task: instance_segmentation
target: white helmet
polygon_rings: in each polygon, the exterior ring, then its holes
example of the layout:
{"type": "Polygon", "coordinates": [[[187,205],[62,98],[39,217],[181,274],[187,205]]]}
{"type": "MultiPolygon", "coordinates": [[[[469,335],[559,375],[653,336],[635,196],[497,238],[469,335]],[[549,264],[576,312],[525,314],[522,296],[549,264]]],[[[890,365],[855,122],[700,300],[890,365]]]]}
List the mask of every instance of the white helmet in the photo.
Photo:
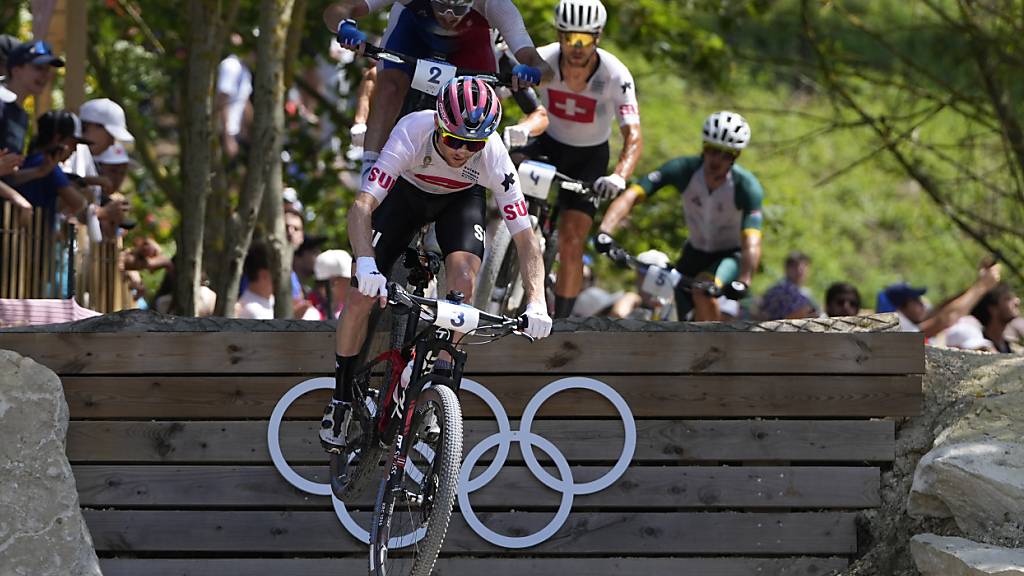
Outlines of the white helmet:
{"type": "Polygon", "coordinates": [[[607,12],[600,0],[560,0],[555,10],[555,26],[558,31],[569,32],[599,33],[605,25],[607,18],[607,12]]]}
{"type": "Polygon", "coordinates": [[[735,150],[743,150],[750,141],[751,131],[747,121],[739,114],[729,111],[720,111],[711,114],[705,121],[703,127],[703,141],[712,144],[735,150]]]}

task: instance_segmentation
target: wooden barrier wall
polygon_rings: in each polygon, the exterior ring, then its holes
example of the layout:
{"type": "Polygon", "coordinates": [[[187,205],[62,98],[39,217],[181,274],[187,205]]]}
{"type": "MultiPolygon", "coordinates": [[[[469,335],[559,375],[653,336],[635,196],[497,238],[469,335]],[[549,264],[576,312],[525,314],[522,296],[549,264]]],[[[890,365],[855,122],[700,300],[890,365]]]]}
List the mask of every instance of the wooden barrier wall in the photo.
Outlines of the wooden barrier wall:
{"type": "MultiPolygon", "coordinates": [[[[569,517],[553,537],[534,547],[516,550],[498,548],[473,532],[456,512],[436,575],[540,576],[678,574],[708,576],[826,575],[843,568],[857,552],[856,511],[880,506],[880,471],[894,460],[894,418],[919,412],[924,361],[922,340],[914,334],[626,333],[557,333],[540,344],[511,339],[472,349],[467,375],[495,393],[514,423],[540,388],[565,376],[589,376],[608,384],[626,400],[637,425],[636,451],[626,472],[605,491],[575,497],[569,517]]],[[[366,547],[343,530],[327,497],[303,493],[283,480],[268,456],[267,423],[277,401],[298,382],[333,371],[333,332],[247,332],[51,334],[0,334],[0,347],[29,355],[62,375],[72,419],[67,446],[85,513],[106,576],[329,575],[366,573],[366,547]]],[[[575,483],[593,480],[609,470],[623,449],[623,421],[609,402],[593,392],[569,390],[545,401],[531,429],[554,444],[571,463],[575,483]]],[[[561,497],[535,479],[515,446],[497,478],[470,497],[474,510],[488,528],[511,537],[532,534],[553,519],[561,497]]],[[[297,399],[285,416],[279,441],[289,464],[308,479],[324,482],[325,459],[316,439],[317,420],[328,392],[320,390],[297,399]]],[[[494,418],[483,403],[465,391],[466,453],[496,429],[494,418]]],[[[365,497],[349,504],[365,527],[371,500],[365,497]]]]}

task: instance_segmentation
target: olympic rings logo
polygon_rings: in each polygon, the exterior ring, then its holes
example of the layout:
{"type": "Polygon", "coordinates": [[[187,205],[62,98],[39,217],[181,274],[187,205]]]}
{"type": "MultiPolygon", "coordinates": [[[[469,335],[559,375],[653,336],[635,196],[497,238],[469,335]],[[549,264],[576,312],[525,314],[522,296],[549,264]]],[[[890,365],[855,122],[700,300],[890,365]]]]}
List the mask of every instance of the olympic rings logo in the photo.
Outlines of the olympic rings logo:
{"type": "MultiPolygon", "coordinates": [[[[587,377],[569,377],[552,382],[539,391],[528,403],[521,418],[519,430],[512,430],[507,413],[494,394],[476,381],[463,378],[461,389],[478,396],[493,413],[498,425],[498,431],[484,439],[465,454],[459,477],[458,500],[463,517],[473,531],[487,541],[502,548],[519,549],[535,546],[547,540],[560,529],[568,518],[575,496],[592,494],[608,488],[621,477],[631,462],[636,446],[636,425],[629,407],[620,394],[603,382],[587,377]],[[613,467],[603,476],[592,481],[577,484],[574,480],[567,459],[553,443],[531,431],[533,421],[542,404],[556,393],[571,389],[589,390],[604,396],[618,411],[623,423],[624,439],[622,452],[613,467]],[[469,495],[482,488],[494,479],[504,465],[513,442],[519,443],[526,465],[537,480],[562,496],[555,516],[544,528],[530,535],[514,537],[500,534],[483,525],[472,508],[469,495]],[[471,477],[472,469],[482,456],[496,446],[498,452],[485,470],[475,478],[471,477]],[[559,478],[552,476],[540,465],[533,451],[534,446],[545,453],[558,470],[559,478]]],[[[331,497],[335,512],[342,524],[351,535],[365,543],[369,543],[369,533],[355,522],[342,501],[334,497],[329,484],[313,482],[302,477],[285,461],[280,444],[280,425],[285,412],[297,398],[313,390],[334,388],[334,378],[320,377],[299,383],[285,394],[274,408],[268,427],[267,439],[272,460],[279,473],[294,487],[307,493],[331,497]]],[[[412,545],[425,535],[425,528],[415,532],[390,538],[389,548],[397,548],[412,545]]],[[[422,473],[409,462],[405,471],[415,482],[422,473]]],[[[434,456],[428,447],[421,443],[414,448],[429,460],[434,456]]]]}

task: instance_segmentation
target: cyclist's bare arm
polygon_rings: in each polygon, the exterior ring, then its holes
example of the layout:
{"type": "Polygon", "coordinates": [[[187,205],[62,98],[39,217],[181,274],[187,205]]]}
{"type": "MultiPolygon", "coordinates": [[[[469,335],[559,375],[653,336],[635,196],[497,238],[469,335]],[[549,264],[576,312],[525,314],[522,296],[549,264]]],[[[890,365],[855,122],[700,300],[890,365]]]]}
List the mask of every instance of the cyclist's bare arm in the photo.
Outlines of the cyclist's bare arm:
{"type": "Polygon", "coordinates": [[[547,110],[543,106],[539,106],[519,122],[518,125],[528,129],[530,136],[538,136],[547,130],[549,120],[547,110]]]}
{"type": "Polygon", "coordinates": [[[741,248],[741,254],[740,271],[737,279],[749,286],[751,284],[753,275],[759,264],[761,257],[761,231],[754,229],[744,230],[741,248]]]}
{"type": "Polygon", "coordinates": [[[512,237],[516,247],[519,260],[519,265],[528,302],[545,304],[544,281],[544,267],[542,254],[536,237],[531,228],[527,228],[516,233],[512,237]]]}
{"type": "Polygon", "coordinates": [[[612,202],[607,209],[599,227],[600,231],[610,235],[613,235],[620,225],[621,221],[627,217],[635,205],[644,195],[643,189],[636,185],[629,187],[612,202]]]}
{"type": "Polygon", "coordinates": [[[378,200],[371,194],[366,192],[361,192],[357,196],[347,216],[349,241],[355,257],[375,257],[372,243],[372,229],[371,218],[373,212],[379,204],[378,200]]]}
{"type": "Polygon", "coordinates": [[[327,6],[323,13],[323,18],[326,26],[332,33],[336,33],[341,22],[346,19],[358,19],[369,14],[369,7],[364,0],[344,0],[340,2],[334,2],[327,6]]]}
{"type": "Polygon", "coordinates": [[[639,123],[620,125],[620,130],[623,140],[623,147],[620,154],[619,160],[614,171],[617,174],[627,181],[632,176],[640,157],[643,147],[643,139],[640,125],[639,123]]]}
{"type": "Polygon", "coordinates": [[[362,80],[358,89],[353,121],[354,124],[365,124],[369,116],[370,102],[376,85],[377,77],[377,66],[369,66],[363,73],[362,80]]]}

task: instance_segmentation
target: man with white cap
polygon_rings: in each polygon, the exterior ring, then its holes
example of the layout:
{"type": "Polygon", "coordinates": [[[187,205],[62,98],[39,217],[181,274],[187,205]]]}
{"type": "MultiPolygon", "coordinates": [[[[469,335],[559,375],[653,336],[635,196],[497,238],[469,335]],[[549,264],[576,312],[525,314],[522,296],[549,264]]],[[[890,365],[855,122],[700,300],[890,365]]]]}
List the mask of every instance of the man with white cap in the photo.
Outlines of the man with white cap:
{"type": "MultiPolygon", "coordinates": [[[[626,318],[644,320],[668,320],[672,311],[672,302],[663,300],[643,290],[644,278],[644,273],[638,271],[636,278],[636,292],[628,292],[620,298],[612,307],[610,316],[617,318],[626,318]]],[[[636,255],[636,261],[646,266],[653,266],[666,269],[670,267],[671,259],[666,253],[652,248],[636,255]]]]}
{"type": "Polygon", "coordinates": [[[315,291],[310,294],[310,299],[321,314],[322,319],[335,319],[339,317],[344,307],[346,294],[351,278],[352,258],[350,254],[343,250],[327,250],[319,254],[315,261],[314,272],[317,283],[315,291]]]}

